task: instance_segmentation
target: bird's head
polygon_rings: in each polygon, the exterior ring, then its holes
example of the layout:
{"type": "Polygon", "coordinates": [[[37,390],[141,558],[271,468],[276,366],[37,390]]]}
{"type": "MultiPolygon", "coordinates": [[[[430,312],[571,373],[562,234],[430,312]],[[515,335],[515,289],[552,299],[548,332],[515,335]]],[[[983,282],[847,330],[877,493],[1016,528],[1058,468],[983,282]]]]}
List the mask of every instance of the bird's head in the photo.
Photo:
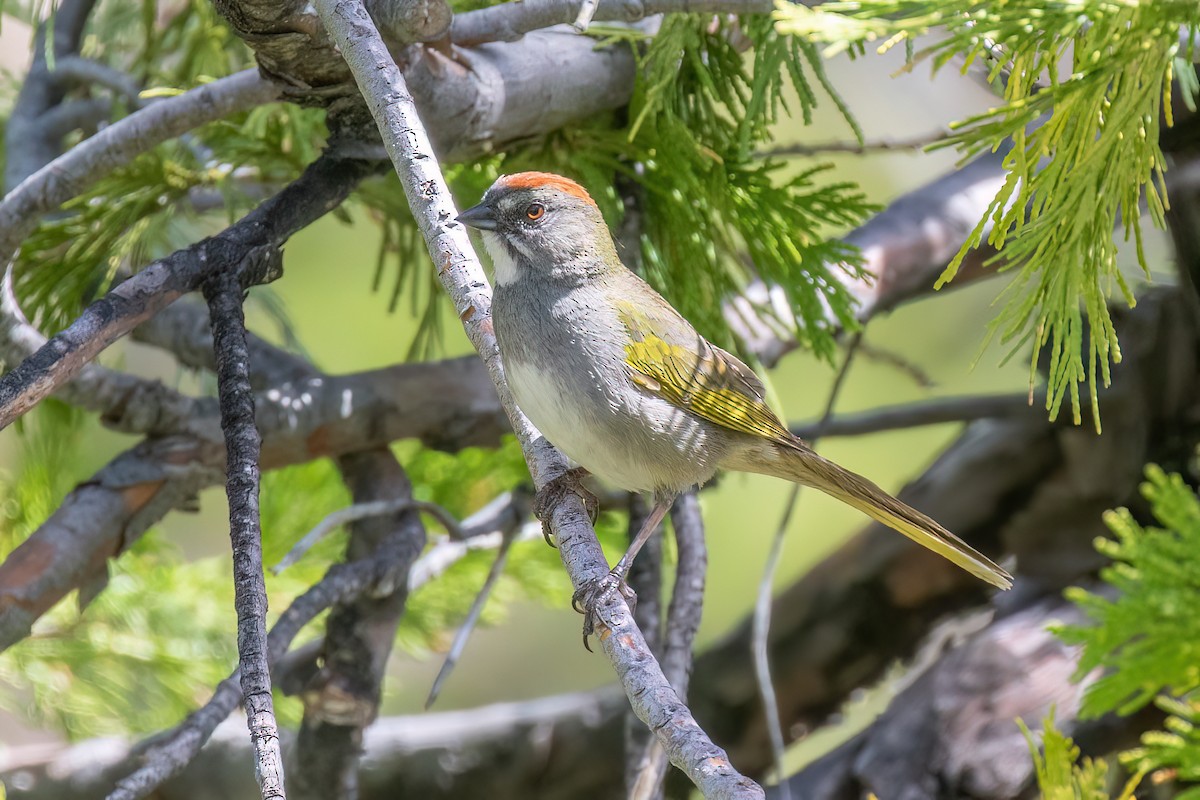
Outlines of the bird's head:
{"type": "Polygon", "coordinates": [[[619,266],[609,231],[597,206],[585,189],[568,178],[545,172],[525,172],[500,177],[486,192],[480,203],[459,215],[456,221],[481,231],[484,243],[493,262],[497,284],[506,285],[526,278],[553,277],[578,279],[612,267],[614,261],[619,266]]]}

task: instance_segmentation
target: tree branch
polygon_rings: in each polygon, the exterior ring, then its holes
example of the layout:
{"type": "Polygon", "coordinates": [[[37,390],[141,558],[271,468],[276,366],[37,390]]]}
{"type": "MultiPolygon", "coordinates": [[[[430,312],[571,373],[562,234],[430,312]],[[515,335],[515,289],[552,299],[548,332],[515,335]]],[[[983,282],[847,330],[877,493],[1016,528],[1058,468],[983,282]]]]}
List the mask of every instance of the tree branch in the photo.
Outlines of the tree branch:
{"type": "Polygon", "coordinates": [[[103,298],[91,304],[75,322],[55,336],[12,371],[0,377],[0,430],[72,377],[107,346],[187,292],[195,290],[215,270],[241,265],[253,250],[279,247],[291,236],[340,204],[374,166],[367,162],[342,160],[327,154],[312,164],[297,180],[218,235],[157,261],[113,289],[103,298]]]}
{"type": "MultiPolygon", "coordinates": [[[[643,632],[647,645],[661,662],[664,638],[662,601],[663,585],[663,538],[661,525],[643,547],[628,576],[628,584],[638,598],[634,613],[635,622],[643,632]]],[[[629,707],[625,712],[623,774],[626,797],[637,798],[636,787],[651,752],[661,754],[665,765],[665,753],[658,745],[653,735],[629,707]]],[[[641,528],[649,512],[645,496],[635,493],[628,493],[627,539],[631,542],[641,528]]]]}
{"type": "MultiPolygon", "coordinates": [[[[60,104],[65,94],[50,72],[46,50],[47,24],[41,23],[34,38],[34,59],[6,123],[4,189],[8,191],[28,175],[54,159],[61,146],[60,137],[49,135],[43,128],[44,115],[60,104]]],[[[78,52],[86,22],[96,0],[65,0],[57,8],[53,18],[52,39],[55,60],[78,52]]],[[[11,247],[0,247],[0,258],[7,259],[11,254],[11,247]]]]}
{"type": "MultiPolygon", "coordinates": [[[[502,41],[514,41],[533,31],[557,25],[573,24],[579,29],[578,21],[582,3],[578,0],[518,0],[456,14],[451,26],[451,37],[455,44],[466,46],[502,41]]],[[[598,0],[592,0],[594,10],[587,21],[612,21],[632,23],[657,14],[676,12],[696,13],[769,14],[775,9],[770,0],[598,0]]]]}
{"type": "MultiPolygon", "coordinates": [[[[130,162],[138,155],[169,139],[174,138],[198,126],[279,99],[278,87],[259,76],[258,70],[247,70],[201,86],[177,96],[157,101],[116,122],[44,165],[38,162],[36,171],[21,180],[0,202],[0,258],[8,258],[37,225],[41,215],[56,208],[108,173],[130,162]]],[[[10,122],[9,141],[18,134],[10,122]]],[[[14,151],[9,149],[10,165],[14,163],[14,151]]]]}
{"type": "Polygon", "coordinates": [[[136,109],[142,105],[140,97],[141,87],[137,81],[126,73],[94,60],[76,55],[68,55],[56,59],[51,77],[60,86],[64,84],[95,85],[108,89],[121,97],[136,109]]]}
{"type": "MultiPolygon", "coordinates": [[[[186,430],[193,420],[205,413],[210,403],[199,401],[168,388],[159,382],[144,379],[94,364],[87,364],[70,380],[59,387],[55,394],[66,402],[99,413],[101,420],[105,425],[121,432],[166,435],[186,430]]],[[[27,319],[19,305],[13,289],[12,269],[11,264],[0,283],[0,356],[6,364],[20,363],[46,344],[47,340],[27,319]]]]}
{"type": "MultiPolygon", "coordinates": [[[[514,405],[504,380],[490,319],[490,292],[488,282],[461,226],[451,224],[457,213],[403,76],[395,66],[361,3],[344,0],[321,0],[315,4],[323,22],[344,55],[375,120],[427,244],[442,283],[459,314],[469,338],[487,366],[519,440],[537,486],[565,471],[565,459],[544,441],[514,405]]],[[[761,797],[761,789],[735,771],[723,752],[710,741],[671,688],[637,628],[623,598],[617,593],[595,610],[601,625],[603,649],[616,669],[638,716],[658,734],[672,760],[710,797],[761,797]]],[[[581,587],[607,571],[607,565],[580,499],[572,493],[551,510],[549,521],[574,587],[581,587]]]]}
{"type": "MultiPolygon", "coordinates": [[[[199,490],[222,482],[225,452],[214,404],[208,404],[211,413],[193,423],[190,434],[151,438],[123,453],[70,493],[51,516],[0,565],[0,651],[27,636],[33,622],[73,589],[105,580],[107,559],[115,558],[169,511],[192,504],[199,490]]],[[[444,449],[495,445],[509,427],[490,380],[476,357],[433,363],[407,364],[345,376],[321,376],[268,389],[257,398],[257,425],[263,437],[263,470],[384,446],[394,440],[417,438],[429,447],[444,449]],[[426,402],[429,396],[445,398],[441,403],[426,402]]]]}
{"type": "MultiPolygon", "coordinates": [[[[676,577],[667,615],[665,639],[661,657],[664,673],[682,701],[686,702],[693,663],[693,646],[701,622],[707,566],[707,554],[704,525],[697,492],[693,490],[679,496],[670,512],[677,549],[676,577]]],[[[657,741],[651,741],[642,753],[639,770],[629,796],[646,800],[663,797],[668,764],[665,752],[657,741]]]]}
{"type": "Polygon", "coordinates": [[[953,422],[970,422],[981,419],[1019,418],[1033,414],[1040,415],[1039,400],[1044,401],[1044,391],[1034,391],[1032,403],[1029,394],[1007,394],[936,398],[835,416],[826,421],[799,423],[790,426],[793,434],[807,440],[818,437],[848,437],[953,422]]]}
{"type": "MultiPolygon", "coordinates": [[[[263,800],[284,800],[284,776],[278,726],[275,717],[267,652],[267,599],[263,568],[259,499],[261,438],[255,424],[254,398],[250,383],[242,299],[243,289],[234,263],[205,281],[203,289],[211,316],[222,428],[225,434],[227,456],[226,485],[229,509],[237,622],[240,681],[251,739],[257,756],[255,773],[263,800]]],[[[273,249],[256,267],[266,273],[279,268],[265,263],[282,259],[278,251],[273,249]]]]}

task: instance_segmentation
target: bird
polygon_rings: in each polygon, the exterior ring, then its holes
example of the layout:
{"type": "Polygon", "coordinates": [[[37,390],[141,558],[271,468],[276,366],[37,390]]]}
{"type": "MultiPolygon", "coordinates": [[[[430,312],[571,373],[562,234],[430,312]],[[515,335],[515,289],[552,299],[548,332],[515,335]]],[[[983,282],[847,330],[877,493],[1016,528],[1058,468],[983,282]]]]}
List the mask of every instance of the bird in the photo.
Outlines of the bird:
{"type": "MultiPolygon", "coordinates": [[[[623,557],[584,597],[577,591],[576,604],[618,589],[633,601],[625,580],[635,557],[681,493],[711,480],[719,470],[766,474],[822,491],[888,526],[999,589],[1011,588],[1013,576],[935,521],[897,499],[867,479],[823,457],[790,431],[766,403],[764,385],[755,372],[732,354],[706,340],[666,299],[622,263],[600,209],[586,190],[570,178],[546,172],[524,172],[498,177],[476,205],[461,213],[455,221],[478,230],[493,266],[492,321],[505,376],[516,404],[545,437],[579,467],[619,490],[652,494],[653,507],[623,557]]],[[[575,470],[565,480],[578,480],[575,470]]]]}

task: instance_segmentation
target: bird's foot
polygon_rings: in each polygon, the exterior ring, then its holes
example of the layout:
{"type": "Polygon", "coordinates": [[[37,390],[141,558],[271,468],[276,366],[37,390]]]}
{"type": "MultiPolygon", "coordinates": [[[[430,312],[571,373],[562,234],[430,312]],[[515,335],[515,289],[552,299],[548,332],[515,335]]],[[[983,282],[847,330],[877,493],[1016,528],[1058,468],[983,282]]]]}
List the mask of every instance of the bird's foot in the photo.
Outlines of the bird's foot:
{"type": "Polygon", "coordinates": [[[582,485],[582,479],[589,474],[585,468],[577,467],[566,471],[543,486],[536,494],[533,505],[533,512],[542,522],[542,531],[547,544],[554,546],[549,521],[552,510],[567,494],[572,493],[580,497],[593,524],[598,519],[599,501],[595,494],[582,485]]]}
{"type": "Polygon", "coordinates": [[[612,570],[603,577],[587,583],[574,593],[572,600],[572,609],[585,616],[582,633],[584,648],[592,652],[588,638],[595,632],[597,619],[596,608],[610,598],[613,592],[619,592],[629,606],[631,614],[636,607],[637,596],[633,589],[629,586],[623,576],[612,570]]]}

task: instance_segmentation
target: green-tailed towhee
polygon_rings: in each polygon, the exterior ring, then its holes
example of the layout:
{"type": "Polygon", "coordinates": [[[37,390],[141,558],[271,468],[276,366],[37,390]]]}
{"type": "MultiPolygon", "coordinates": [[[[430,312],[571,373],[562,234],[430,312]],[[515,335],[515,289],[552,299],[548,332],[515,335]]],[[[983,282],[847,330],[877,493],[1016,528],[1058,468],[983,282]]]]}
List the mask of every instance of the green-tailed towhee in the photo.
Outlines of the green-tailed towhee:
{"type": "Polygon", "coordinates": [[[764,387],[753,371],[732,355],[706,341],[664,298],[622,264],[598,207],[583,188],[571,180],[550,173],[528,172],[501,177],[488,190],[480,203],[457,217],[460,223],[479,229],[494,265],[493,323],[508,383],[520,408],[549,440],[582,467],[620,489],[654,493],[655,504],[645,524],[611,574],[620,588],[634,557],[682,491],[710,480],[719,469],[768,474],[818,489],[866,513],[997,587],[1011,587],[1011,575],[927,516],[902,503],[866,479],[826,459],[790,433],[764,401],[764,387]]]}

